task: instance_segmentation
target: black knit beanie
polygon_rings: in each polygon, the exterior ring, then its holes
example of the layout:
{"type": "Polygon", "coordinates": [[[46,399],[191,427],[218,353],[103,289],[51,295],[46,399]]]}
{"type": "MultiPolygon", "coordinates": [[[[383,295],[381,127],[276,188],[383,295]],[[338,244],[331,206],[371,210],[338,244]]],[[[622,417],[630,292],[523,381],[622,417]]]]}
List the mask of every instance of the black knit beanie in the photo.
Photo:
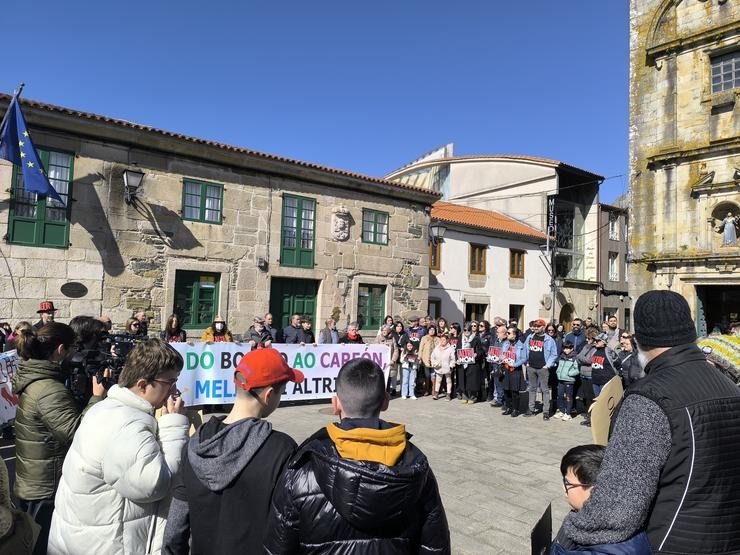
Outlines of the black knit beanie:
{"type": "Polygon", "coordinates": [[[665,290],[647,291],[636,300],[634,311],[635,340],[642,346],[659,347],[671,347],[696,342],[697,336],[694,323],[692,319],[689,306],[685,298],[677,293],[665,290]]]}

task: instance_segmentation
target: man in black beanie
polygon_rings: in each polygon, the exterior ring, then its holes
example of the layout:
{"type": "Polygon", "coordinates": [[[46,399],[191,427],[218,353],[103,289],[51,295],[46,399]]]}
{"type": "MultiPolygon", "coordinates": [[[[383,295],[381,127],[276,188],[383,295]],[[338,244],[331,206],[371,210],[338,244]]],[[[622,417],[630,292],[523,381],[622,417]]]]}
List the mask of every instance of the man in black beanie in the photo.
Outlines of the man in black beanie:
{"type": "Polygon", "coordinates": [[[558,543],[565,548],[620,543],[646,533],[653,553],[677,554],[740,553],[740,474],[736,466],[740,453],[740,389],[720,372],[707,363],[704,354],[696,345],[696,332],[688,304],[682,296],[670,291],[649,291],[637,300],[634,311],[635,337],[647,377],[630,385],[618,410],[603,463],[590,499],[581,511],[567,516],[558,535],[558,543]]]}

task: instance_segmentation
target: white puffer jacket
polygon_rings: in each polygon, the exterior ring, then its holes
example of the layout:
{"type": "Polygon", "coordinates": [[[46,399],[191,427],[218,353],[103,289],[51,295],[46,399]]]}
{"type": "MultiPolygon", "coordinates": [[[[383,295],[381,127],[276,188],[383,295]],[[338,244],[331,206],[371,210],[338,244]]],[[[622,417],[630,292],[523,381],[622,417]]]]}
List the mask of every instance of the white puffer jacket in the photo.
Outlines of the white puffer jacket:
{"type": "Polygon", "coordinates": [[[172,480],[179,468],[182,450],[186,442],[189,424],[184,414],[166,414],[157,422],[153,416],[155,410],[148,402],[127,389],[115,385],[109,390],[107,399],[98,403],[88,411],[83,419],[64,462],[62,476],[56,496],[48,548],[48,554],[82,555],[97,554],[134,554],[155,553],[159,552],[170,496],[172,480]]]}

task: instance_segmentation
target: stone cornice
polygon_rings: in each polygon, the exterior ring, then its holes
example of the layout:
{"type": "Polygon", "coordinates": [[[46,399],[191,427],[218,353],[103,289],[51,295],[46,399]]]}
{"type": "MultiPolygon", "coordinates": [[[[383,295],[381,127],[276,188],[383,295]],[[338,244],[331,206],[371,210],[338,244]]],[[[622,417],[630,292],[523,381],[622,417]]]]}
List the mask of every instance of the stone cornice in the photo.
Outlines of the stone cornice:
{"type": "Polygon", "coordinates": [[[654,264],[660,266],[674,266],[690,264],[702,263],[706,265],[740,265],[740,248],[734,247],[729,247],[733,252],[715,254],[710,253],[691,255],[680,254],[670,255],[666,255],[644,256],[639,258],[630,259],[630,264],[654,264]]]}
{"type": "Polygon", "coordinates": [[[735,21],[703,31],[689,36],[677,38],[659,45],[654,46],[646,49],[647,57],[653,60],[663,55],[711,43],[731,35],[740,34],[740,21],[735,21]]]}
{"type": "Polygon", "coordinates": [[[661,151],[646,158],[649,165],[664,164],[675,162],[692,160],[715,155],[734,150],[740,152],[740,136],[736,136],[731,138],[713,142],[706,146],[700,147],[683,148],[679,147],[661,151]]]}

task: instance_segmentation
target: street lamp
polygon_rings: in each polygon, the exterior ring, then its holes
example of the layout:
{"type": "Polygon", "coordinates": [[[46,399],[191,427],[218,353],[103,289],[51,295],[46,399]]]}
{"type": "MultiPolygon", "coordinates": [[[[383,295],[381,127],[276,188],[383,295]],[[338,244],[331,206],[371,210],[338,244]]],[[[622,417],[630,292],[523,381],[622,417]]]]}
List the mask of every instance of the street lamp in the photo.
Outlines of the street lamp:
{"type": "Polygon", "coordinates": [[[439,221],[434,221],[436,222],[430,223],[429,230],[429,239],[431,243],[436,245],[443,237],[447,229],[445,225],[440,223],[439,221]]]}
{"type": "Polygon", "coordinates": [[[139,171],[126,169],[123,173],[124,189],[124,199],[127,204],[132,204],[136,198],[137,192],[141,185],[145,174],[139,171]]]}

